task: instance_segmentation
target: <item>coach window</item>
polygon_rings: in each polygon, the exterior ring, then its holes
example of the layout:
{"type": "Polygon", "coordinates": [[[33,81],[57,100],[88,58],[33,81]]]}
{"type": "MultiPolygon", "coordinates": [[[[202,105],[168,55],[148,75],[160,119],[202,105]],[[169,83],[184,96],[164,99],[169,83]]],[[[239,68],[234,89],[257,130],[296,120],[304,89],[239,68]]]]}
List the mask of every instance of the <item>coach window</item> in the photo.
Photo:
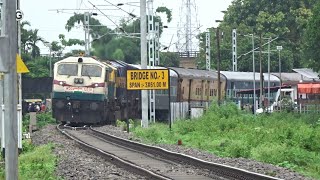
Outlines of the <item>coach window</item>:
{"type": "Polygon", "coordinates": [[[210,89],[210,91],[209,96],[213,96],[213,89],[210,89]]]}
{"type": "Polygon", "coordinates": [[[60,75],[76,76],[78,75],[78,65],[76,64],[60,64],[58,67],[57,73],[60,75]]]}
{"type": "Polygon", "coordinates": [[[95,77],[101,77],[102,72],[102,68],[98,66],[94,65],[83,65],[82,68],[81,74],[82,76],[95,77]]]}

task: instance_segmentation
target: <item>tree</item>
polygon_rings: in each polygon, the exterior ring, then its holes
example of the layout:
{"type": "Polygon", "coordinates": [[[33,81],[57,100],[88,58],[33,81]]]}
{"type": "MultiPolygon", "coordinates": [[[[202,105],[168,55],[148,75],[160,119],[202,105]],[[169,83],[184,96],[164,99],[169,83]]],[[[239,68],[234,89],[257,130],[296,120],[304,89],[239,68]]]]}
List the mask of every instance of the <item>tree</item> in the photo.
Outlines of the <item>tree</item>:
{"type": "Polygon", "coordinates": [[[50,72],[49,65],[49,59],[46,57],[37,57],[35,58],[27,62],[26,61],[26,66],[27,66],[30,72],[23,75],[26,77],[30,77],[34,78],[39,77],[49,77],[49,70],[50,72]]]}
{"type": "Polygon", "coordinates": [[[40,50],[39,48],[36,44],[39,42],[44,42],[45,40],[43,38],[38,35],[38,31],[40,30],[36,29],[30,31],[30,35],[27,42],[27,45],[30,45],[32,49],[31,52],[31,56],[34,58],[38,56],[40,56],[40,50]]]}
{"type": "Polygon", "coordinates": [[[112,58],[115,59],[120,60],[124,60],[125,57],[123,51],[120,49],[116,49],[114,53],[112,54],[112,58]]]}
{"type": "MultiPolygon", "coordinates": [[[[128,20],[122,19],[119,26],[115,29],[111,29],[106,26],[102,25],[99,21],[92,17],[90,17],[90,24],[89,28],[90,34],[93,39],[92,43],[93,55],[100,57],[102,59],[122,59],[128,63],[136,63],[140,61],[140,43],[139,36],[135,36],[140,33],[140,19],[135,19],[131,18],[128,20]]],[[[78,22],[78,24],[82,23],[84,26],[84,14],[74,14],[67,22],[65,27],[69,32],[78,22]]],[[[162,13],[166,13],[167,17],[167,21],[170,22],[172,18],[171,12],[168,8],[164,7],[157,8],[157,12],[162,13]]],[[[161,19],[158,15],[154,17],[154,22],[159,22],[160,26],[159,30],[161,35],[163,27],[161,19]]]]}
{"type": "Polygon", "coordinates": [[[21,48],[22,53],[27,53],[27,52],[29,49],[27,45],[29,39],[31,35],[31,32],[26,29],[25,30],[25,26],[30,26],[30,23],[28,21],[24,21],[20,23],[22,24],[20,26],[21,36],[21,48]]]}
{"type": "MultiPolygon", "coordinates": [[[[251,38],[249,37],[240,36],[239,34],[247,35],[250,34],[255,34],[255,36],[270,37],[279,37],[278,40],[271,43],[271,49],[273,50],[277,48],[275,47],[281,45],[285,48],[281,52],[283,62],[282,69],[285,71],[291,71],[292,68],[300,68],[303,64],[302,54],[303,40],[302,36],[309,18],[311,17],[311,10],[313,7],[316,0],[306,0],[302,1],[298,0],[283,1],[279,2],[274,0],[234,0],[225,15],[223,22],[219,25],[220,32],[224,32],[224,36],[221,45],[222,70],[228,70],[232,69],[231,64],[232,55],[231,48],[232,43],[231,34],[233,28],[236,28],[238,33],[237,46],[238,55],[251,51],[252,47],[251,38]]],[[[238,60],[238,70],[243,71],[252,71],[252,67],[247,65],[252,63],[252,56],[250,53],[249,56],[244,56],[238,60]]],[[[212,48],[211,53],[213,61],[215,61],[216,53],[216,42],[215,31],[211,29],[211,38],[212,48]]],[[[273,59],[277,59],[277,53],[271,53],[271,71],[278,71],[278,63],[273,59]]],[[[263,69],[267,70],[267,55],[263,53],[263,69]]],[[[260,44],[259,38],[255,38],[255,48],[260,44]]],[[[204,65],[204,54],[200,60],[204,65]]],[[[256,56],[257,62],[259,57],[257,52],[256,56]]],[[[266,43],[268,41],[264,39],[262,43],[266,43]]],[[[202,43],[202,50],[204,50],[204,43],[202,43]]],[[[263,47],[264,52],[267,47],[263,47]]],[[[204,38],[202,38],[202,42],[204,42],[204,38]]]]}
{"type": "Polygon", "coordinates": [[[320,33],[319,29],[320,25],[320,2],[318,2],[312,12],[313,14],[308,23],[307,28],[305,34],[305,39],[304,56],[306,59],[306,65],[311,68],[317,71],[320,71],[319,55],[320,53],[320,33]]]}
{"type": "Polygon", "coordinates": [[[52,53],[56,54],[59,58],[60,57],[63,51],[67,46],[79,45],[83,45],[86,43],[82,40],[76,39],[65,39],[65,35],[63,34],[59,34],[59,41],[61,42],[55,41],[54,41],[50,43],[51,45],[51,49],[52,53]]]}
{"type": "Polygon", "coordinates": [[[160,65],[166,67],[179,67],[180,58],[178,54],[173,52],[160,52],[160,65]]]}

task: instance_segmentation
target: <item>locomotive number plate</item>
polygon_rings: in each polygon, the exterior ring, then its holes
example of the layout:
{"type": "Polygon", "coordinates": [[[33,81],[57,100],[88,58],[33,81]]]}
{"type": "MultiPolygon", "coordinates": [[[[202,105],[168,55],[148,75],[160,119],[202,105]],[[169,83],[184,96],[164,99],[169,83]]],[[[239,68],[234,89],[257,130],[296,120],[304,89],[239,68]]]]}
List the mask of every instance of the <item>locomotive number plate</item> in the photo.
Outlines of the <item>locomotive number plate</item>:
{"type": "Polygon", "coordinates": [[[64,90],[67,92],[78,92],[89,93],[93,93],[93,88],[85,87],[74,87],[70,86],[68,87],[64,87],[64,90]]]}

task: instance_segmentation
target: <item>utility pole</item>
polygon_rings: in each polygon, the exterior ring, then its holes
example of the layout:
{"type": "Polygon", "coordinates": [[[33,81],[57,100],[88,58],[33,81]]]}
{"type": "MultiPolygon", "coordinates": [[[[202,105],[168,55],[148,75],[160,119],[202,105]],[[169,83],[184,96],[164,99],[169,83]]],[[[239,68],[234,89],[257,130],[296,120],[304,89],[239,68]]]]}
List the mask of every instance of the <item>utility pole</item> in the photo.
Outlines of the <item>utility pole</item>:
{"type": "Polygon", "coordinates": [[[211,64],[210,49],[211,49],[210,44],[211,44],[210,41],[210,31],[206,32],[206,70],[210,70],[211,68],[211,64]]]}
{"type": "MultiPolygon", "coordinates": [[[[21,152],[22,150],[22,76],[20,72],[18,75],[18,101],[17,110],[18,128],[18,147],[21,152]]],[[[18,33],[17,34],[18,40],[17,45],[18,43],[18,53],[21,57],[21,33],[20,24],[20,20],[17,19],[17,29],[18,33]]],[[[17,9],[20,10],[20,0],[17,0],[17,9]]],[[[21,17],[22,19],[22,15],[20,15],[21,17]]]]}
{"type": "Polygon", "coordinates": [[[232,32],[232,61],[233,71],[236,72],[237,72],[237,33],[236,29],[233,29],[232,32]]]}
{"type": "Polygon", "coordinates": [[[89,15],[90,16],[89,12],[85,12],[84,15],[84,21],[85,37],[85,55],[89,56],[90,54],[89,41],[90,41],[89,37],[90,39],[90,35],[89,30],[90,32],[89,25],[89,17],[90,19],[89,15]]]}
{"type": "Polygon", "coordinates": [[[260,101],[259,99],[260,108],[264,109],[262,108],[264,108],[263,101],[263,89],[264,91],[263,86],[264,82],[262,68],[262,34],[260,34],[260,39],[259,52],[260,68],[260,101]]]}
{"type": "MultiPolygon", "coordinates": [[[[148,47],[148,56],[149,64],[148,69],[154,69],[155,63],[155,30],[154,21],[153,4],[153,0],[148,0],[147,4],[148,4],[148,47]]],[[[154,123],[155,121],[155,90],[149,90],[149,121],[154,123]]]]}
{"type": "Polygon", "coordinates": [[[252,55],[253,61],[252,59],[253,63],[252,61],[253,65],[253,87],[254,91],[253,96],[253,102],[254,100],[253,104],[254,108],[252,109],[254,110],[253,114],[256,114],[256,84],[255,73],[256,75],[255,70],[255,55],[254,48],[255,50],[254,38],[254,34],[252,34],[252,55]]]}
{"type": "MultiPolygon", "coordinates": [[[[146,0],[140,0],[140,28],[141,52],[141,68],[143,69],[147,69],[147,32],[146,11],[146,0]]],[[[142,127],[148,127],[148,97],[147,90],[141,90],[141,96],[142,102],[141,100],[142,114],[142,127]]]]}
{"type": "Polygon", "coordinates": [[[267,112],[269,112],[270,100],[270,48],[271,36],[268,40],[268,44],[269,42],[268,47],[268,103],[267,107],[268,105],[267,109],[267,112]]]}
{"type": "MultiPolygon", "coordinates": [[[[1,151],[3,150],[4,146],[4,140],[3,142],[4,134],[3,130],[4,125],[3,108],[4,104],[3,106],[3,87],[4,77],[3,73],[0,73],[0,129],[1,135],[0,133],[1,141],[1,151]]],[[[0,0],[0,43],[2,42],[1,40],[4,35],[4,29],[2,28],[3,24],[3,19],[4,15],[3,8],[3,0],[0,0]]],[[[1,59],[1,55],[0,53],[0,57],[1,59]]],[[[1,51],[1,47],[0,48],[1,51]]],[[[1,46],[1,43],[0,45],[1,46]]]]}
{"type": "Polygon", "coordinates": [[[17,131],[18,127],[17,120],[17,74],[16,67],[17,41],[17,25],[16,18],[17,2],[12,0],[5,0],[4,5],[2,10],[6,12],[2,14],[3,16],[2,35],[5,35],[0,38],[0,56],[0,60],[7,65],[4,69],[8,68],[5,72],[4,83],[4,96],[5,114],[4,118],[5,142],[5,170],[6,180],[18,180],[18,142],[17,131]]]}
{"type": "Polygon", "coordinates": [[[221,95],[221,87],[220,72],[220,33],[219,28],[218,26],[216,30],[217,46],[217,63],[218,79],[218,105],[220,105],[221,95]]]}
{"type": "MultiPolygon", "coordinates": [[[[282,79],[281,74],[281,66],[280,51],[284,48],[281,46],[277,46],[277,49],[279,53],[279,70],[280,84],[280,92],[279,99],[281,103],[281,98],[282,98],[281,95],[282,79]]],[[[281,104],[280,105],[280,112],[281,110],[281,104]]]]}

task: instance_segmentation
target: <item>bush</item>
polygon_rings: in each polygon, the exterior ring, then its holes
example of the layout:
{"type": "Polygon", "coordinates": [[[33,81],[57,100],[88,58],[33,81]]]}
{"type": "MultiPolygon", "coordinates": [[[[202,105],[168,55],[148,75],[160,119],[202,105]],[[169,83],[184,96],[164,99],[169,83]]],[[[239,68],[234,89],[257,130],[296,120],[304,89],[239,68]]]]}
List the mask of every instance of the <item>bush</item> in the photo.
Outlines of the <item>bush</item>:
{"type": "Polygon", "coordinates": [[[40,128],[48,124],[55,124],[56,122],[56,121],[52,116],[51,111],[49,114],[49,112],[47,113],[38,113],[37,116],[37,126],[40,128]]]}

